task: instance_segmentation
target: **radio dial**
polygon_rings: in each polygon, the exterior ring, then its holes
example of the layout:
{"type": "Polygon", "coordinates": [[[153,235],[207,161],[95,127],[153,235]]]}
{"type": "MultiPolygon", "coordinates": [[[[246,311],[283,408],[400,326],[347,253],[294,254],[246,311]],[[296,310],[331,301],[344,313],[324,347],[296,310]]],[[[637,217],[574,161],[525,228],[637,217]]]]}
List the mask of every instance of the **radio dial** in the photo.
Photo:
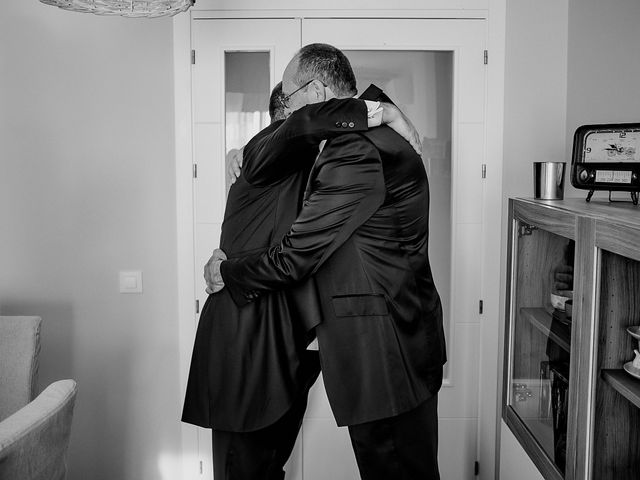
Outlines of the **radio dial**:
{"type": "Polygon", "coordinates": [[[579,178],[582,182],[586,182],[589,176],[588,170],[584,169],[582,170],[581,170],[579,174],[579,178]]]}

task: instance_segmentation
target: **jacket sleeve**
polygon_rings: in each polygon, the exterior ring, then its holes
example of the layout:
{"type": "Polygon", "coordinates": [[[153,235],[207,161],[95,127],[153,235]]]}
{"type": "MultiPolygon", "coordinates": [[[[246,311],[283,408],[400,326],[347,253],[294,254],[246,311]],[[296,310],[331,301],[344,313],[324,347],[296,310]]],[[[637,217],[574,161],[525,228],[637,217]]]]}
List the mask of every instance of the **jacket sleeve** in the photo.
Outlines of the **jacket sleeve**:
{"type": "Polygon", "coordinates": [[[240,305],[247,303],[266,291],[283,289],[303,280],[315,272],[337,248],[341,245],[379,209],[385,199],[385,189],[381,161],[378,150],[363,136],[355,134],[345,134],[328,142],[318,160],[310,181],[310,193],[304,202],[301,212],[289,231],[278,245],[261,254],[221,262],[221,271],[225,285],[236,303],[240,305]]]}
{"type": "Polygon", "coordinates": [[[309,168],[315,159],[321,141],[346,132],[367,131],[367,108],[365,102],[357,99],[334,99],[324,102],[308,105],[294,112],[276,129],[265,135],[257,135],[244,147],[242,173],[249,183],[258,186],[271,185],[294,172],[303,168],[309,168]],[[309,154],[310,149],[313,153],[309,154]]]}

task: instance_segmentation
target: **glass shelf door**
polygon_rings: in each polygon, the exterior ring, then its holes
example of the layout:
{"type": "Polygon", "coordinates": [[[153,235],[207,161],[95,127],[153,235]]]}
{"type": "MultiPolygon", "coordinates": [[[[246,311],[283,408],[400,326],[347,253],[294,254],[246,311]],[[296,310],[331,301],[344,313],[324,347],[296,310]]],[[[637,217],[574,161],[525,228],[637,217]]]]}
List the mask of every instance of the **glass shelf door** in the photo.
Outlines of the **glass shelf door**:
{"type": "Polygon", "coordinates": [[[541,448],[560,474],[564,476],[566,461],[567,435],[567,420],[569,416],[569,395],[571,348],[574,248],[574,241],[517,220],[515,224],[515,236],[512,257],[513,274],[510,308],[510,348],[508,364],[509,373],[506,398],[507,406],[541,448]]]}

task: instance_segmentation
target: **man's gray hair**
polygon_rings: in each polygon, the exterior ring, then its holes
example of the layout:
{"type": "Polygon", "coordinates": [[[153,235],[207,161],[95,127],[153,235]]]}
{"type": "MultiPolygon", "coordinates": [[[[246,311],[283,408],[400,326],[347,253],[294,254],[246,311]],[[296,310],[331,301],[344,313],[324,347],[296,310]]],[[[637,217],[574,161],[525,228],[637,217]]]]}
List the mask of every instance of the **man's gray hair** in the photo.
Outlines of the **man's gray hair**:
{"type": "Polygon", "coordinates": [[[303,85],[310,80],[317,79],[330,88],[337,97],[351,97],[357,95],[356,79],[349,61],[342,51],[328,44],[314,43],[302,47],[297,54],[298,62],[298,67],[293,79],[297,85],[303,85]]]}

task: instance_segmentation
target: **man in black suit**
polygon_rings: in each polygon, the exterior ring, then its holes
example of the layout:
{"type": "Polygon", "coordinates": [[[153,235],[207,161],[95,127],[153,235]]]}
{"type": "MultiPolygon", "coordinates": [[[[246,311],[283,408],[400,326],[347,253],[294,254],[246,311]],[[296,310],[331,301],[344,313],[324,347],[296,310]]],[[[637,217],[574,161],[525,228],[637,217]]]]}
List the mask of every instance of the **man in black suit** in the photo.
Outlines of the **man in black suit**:
{"type": "MultiPolygon", "coordinates": [[[[442,366],[446,361],[441,304],[432,276],[428,256],[428,227],[429,195],[427,176],[420,157],[392,129],[381,127],[358,133],[348,131],[327,141],[310,174],[302,209],[290,230],[278,245],[261,254],[214,263],[210,273],[216,281],[209,285],[217,290],[225,285],[238,305],[252,301],[267,292],[290,287],[315,274],[322,311],[322,322],[315,327],[326,390],[337,424],[348,426],[361,477],[367,480],[406,478],[439,479],[437,460],[437,394],[442,384],[442,366]]],[[[355,79],[347,59],[339,50],[325,44],[313,44],[302,48],[286,68],[283,78],[283,89],[292,110],[334,97],[352,97],[355,93],[355,79]]],[[[380,90],[369,90],[365,95],[381,95],[380,90]]]]}
{"type": "MultiPolygon", "coordinates": [[[[318,352],[305,350],[311,338],[308,332],[320,321],[320,309],[314,284],[307,282],[289,291],[266,295],[244,308],[238,308],[227,292],[211,295],[203,307],[196,335],[182,418],[186,422],[212,429],[215,480],[283,479],[283,467],[293,448],[306,406],[308,390],[319,374],[318,352]]],[[[287,232],[299,209],[308,174],[317,154],[320,141],[346,130],[365,131],[369,121],[366,103],[356,99],[334,100],[301,109],[290,117],[281,133],[284,115],[280,83],[272,92],[270,104],[271,124],[252,139],[244,149],[243,175],[229,189],[221,235],[221,247],[231,258],[266,249],[287,232]],[[265,145],[266,140],[282,144],[278,157],[266,156],[265,145]]]]}

